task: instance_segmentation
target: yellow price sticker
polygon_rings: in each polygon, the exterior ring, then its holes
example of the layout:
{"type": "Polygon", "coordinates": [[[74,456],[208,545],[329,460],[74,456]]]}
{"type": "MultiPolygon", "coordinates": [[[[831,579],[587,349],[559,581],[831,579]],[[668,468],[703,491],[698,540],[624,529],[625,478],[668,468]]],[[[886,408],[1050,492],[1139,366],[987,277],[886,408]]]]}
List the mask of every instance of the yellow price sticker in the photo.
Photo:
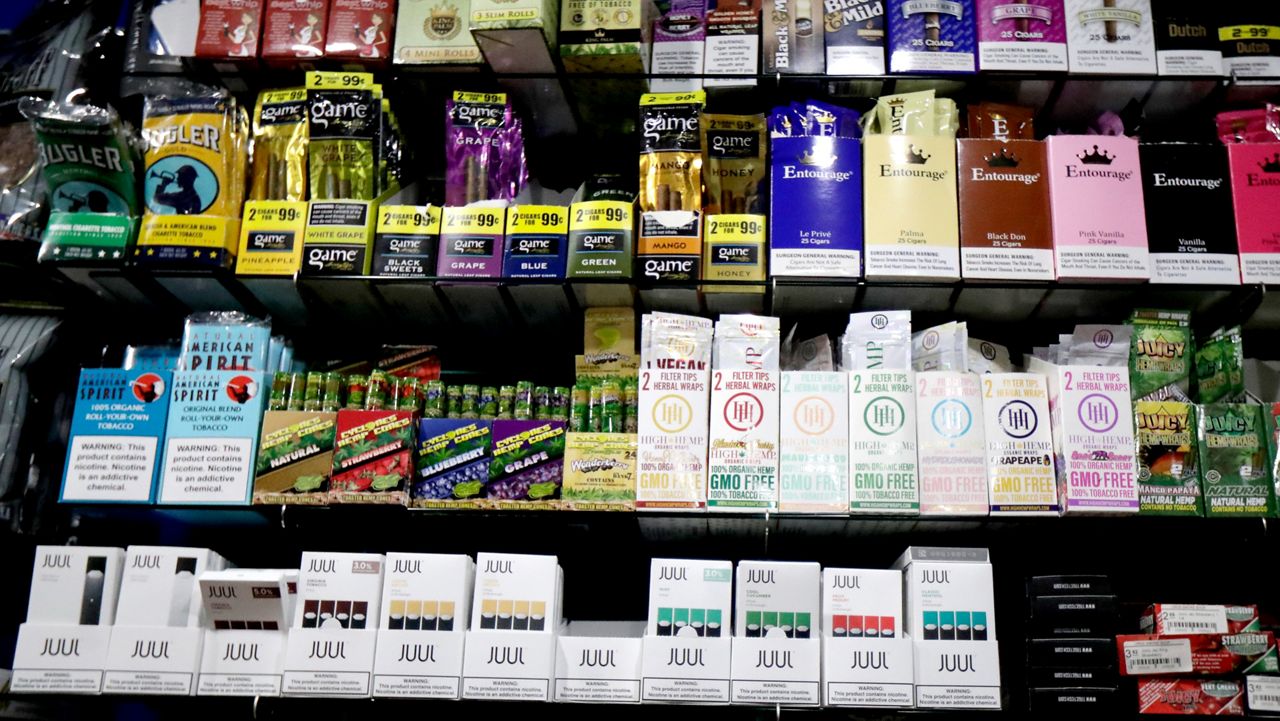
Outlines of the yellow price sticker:
{"type": "Polygon", "coordinates": [[[246,275],[292,275],[300,269],[302,250],[307,219],[307,203],[303,201],[247,201],[245,207],[239,240],[236,273],[246,275]]]}
{"type": "Polygon", "coordinates": [[[633,204],[620,201],[587,201],[573,204],[570,208],[571,223],[574,229],[583,230],[631,230],[633,225],[632,217],[633,209],[633,204]]]}
{"type": "Polygon", "coordinates": [[[439,233],[441,221],[440,208],[436,206],[382,205],[379,210],[376,227],[377,233],[392,232],[407,234],[434,235],[439,233]]]}
{"type": "Polygon", "coordinates": [[[507,233],[520,233],[541,232],[563,234],[567,232],[568,213],[566,208],[559,206],[533,205],[515,206],[508,209],[507,220],[507,233]]]}
{"type": "Polygon", "coordinates": [[[750,214],[722,214],[707,217],[707,238],[708,242],[717,241],[742,241],[763,242],[765,235],[766,218],[762,215],[750,214]]]}
{"type": "Polygon", "coordinates": [[[265,91],[262,97],[262,104],[268,105],[306,101],[306,88],[292,88],[290,89],[265,91]]]}
{"type": "Polygon", "coordinates": [[[459,102],[489,104],[500,104],[505,105],[507,101],[507,94],[499,93],[482,93],[459,91],[455,91],[453,95],[453,102],[459,102]]]}
{"type": "Polygon", "coordinates": [[[1260,25],[1235,25],[1231,26],[1219,27],[1218,32],[1220,41],[1247,40],[1257,40],[1280,39],[1280,27],[1260,25]]]}
{"type": "Polygon", "coordinates": [[[442,234],[464,234],[499,235],[503,233],[504,227],[504,210],[497,208],[445,208],[443,218],[442,234]]]}
{"type": "Polygon", "coordinates": [[[306,89],[371,89],[375,86],[373,73],[357,72],[311,71],[306,74],[306,89]]]}
{"type": "Polygon", "coordinates": [[[642,95],[640,106],[651,106],[696,103],[701,105],[705,103],[706,96],[705,91],[692,91],[694,92],[670,93],[649,93],[642,95]]]}

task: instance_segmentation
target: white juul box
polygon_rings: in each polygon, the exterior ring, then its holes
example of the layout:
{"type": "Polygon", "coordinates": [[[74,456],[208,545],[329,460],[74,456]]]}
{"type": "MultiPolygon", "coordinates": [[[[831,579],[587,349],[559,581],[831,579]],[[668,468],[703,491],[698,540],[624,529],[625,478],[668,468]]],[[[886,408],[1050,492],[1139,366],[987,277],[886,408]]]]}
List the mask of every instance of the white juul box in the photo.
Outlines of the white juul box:
{"type": "Polygon", "coordinates": [[[759,370],[717,370],[712,371],[710,434],[708,457],[709,472],[707,506],[709,510],[730,511],[751,511],[777,508],[778,501],[779,425],[779,372],[759,370]]]}
{"type": "Polygon", "coordinates": [[[290,632],[282,681],[282,693],[287,696],[323,696],[366,697],[370,695],[385,559],[381,554],[325,553],[304,552],[299,575],[299,598],[293,626],[290,632]]]}
{"type": "Polygon", "coordinates": [[[999,709],[1001,704],[998,644],[992,641],[917,641],[914,646],[915,662],[916,708],[967,709],[999,709]]]}
{"type": "Polygon", "coordinates": [[[995,641],[996,637],[992,572],[986,548],[913,547],[908,548],[894,563],[893,568],[903,571],[906,602],[906,627],[908,635],[917,642],[931,643],[941,641],[995,641]]]}
{"type": "Polygon", "coordinates": [[[10,691],[16,693],[100,694],[112,627],[101,625],[46,624],[28,622],[20,625],[10,682],[10,691]]]}
{"type": "Polygon", "coordinates": [[[1033,358],[1028,361],[1028,370],[1043,373],[1047,376],[1058,478],[1059,493],[1064,514],[1137,513],[1139,508],[1132,406],[1128,369],[1122,366],[1108,367],[1071,365],[1057,366],[1033,358]]]}
{"type": "Polygon", "coordinates": [[[916,374],[917,420],[920,473],[920,510],[923,515],[986,515],[988,511],[986,456],[978,379],[974,374],[950,371],[929,371],[916,374]]]}
{"type": "Polygon", "coordinates": [[[828,567],[822,571],[823,582],[822,619],[824,634],[837,638],[898,638],[902,637],[903,577],[901,571],[874,569],[849,569],[828,567]]]}
{"type": "Polygon", "coordinates": [[[906,515],[918,515],[920,507],[916,427],[916,403],[913,372],[904,370],[857,370],[849,372],[850,480],[849,509],[851,513],[900,513],[906,515]]]}
{"type": "Polygon", "coordinates": [[[735,704],[755,705],[816,706],[821,703],[821,639],[816,635],[809,638],[791,638],[775,635],[749,638],[739,636],[733,640],[731,671],[731,702],[735,704]]]}
{"type": "Polygon", "coordinates": [[[208,549],[155,546],[130,546],[127,550],[115,623],[124,626],[152,626],[195,627],[201,625],[202,608],[196,579],[204,572],[221,570],[225,564],[221,557],[208,549]]]}
{"type": "Polygon", "coordinates": [[[992,515],[1057,515],[1059,511],[1049,412],[1047,383],[1043,375],[1036,373],[993,373],[980,376],[987,451],[990,511],[992,515]]]}
{"type": "Polygon", "coordinates": [[[840,372],[784,371],[781,375],[780,447],[779,466],[779,509],[786,512],[844,513],[848,510],[849,478],[848,375],[840,372]]]}
{"type": "Polygon", "coordinates": [[[124,549],[109,547],[68,546],[38,546],[36,552],[26,621],[30,624],[110,626],[114,621],[125,555],[124,549]]]}
{"type": "Polygon", "coordinates": [[[103,692],[109,694],[146,695],[173,695],[186,696],[194,694],[197,686],[196,679],[201,663],[204,632],[197,627],[134,626],[116,625],[112,631],[103,683],[103,692]]]}
{"type": "Polygon", "coordinates": [[[823,638],[823,668],[824,706],[910,708],[914,703],[914,682],[913,643],[906,637],[884,638],[827,637],[823,638]]]}
{"type": "Polygon", "coordinates": [[[373,678],[373,697],[383,697],[460,699],[465,627],[469,624],[475,565],[467,555],[389,553],[387,557],[373,678]]]}
{"type": "Polygon", "coordinates": [[[741,561],[737,567],[735,611],[735,638],[732,651],[731,702],[742,704],[771,704],[815,706],[820,703],[821,652],[820,631],[821,568],[818,563],[801,562],[741,561]]]}
{"type": "Polygon", "coordinates": [[[730,688],[732,641],[728,635],[718,637],[646,635],[644,639],[642,670],[642,701],[646,703],[673,703],[726,704],[730,702],[730,688]]]}
{"type": "Polygon", "coordinates": [[[560,702],[605,703],[639,703],[640,695],[644,623],[634,622],[569,622],[558,639],[555,684],[555,701],[560,702]]]}
{"type": "MultiPolygon", "coordinates": [[[[702,361],[685,361],[689,368],[640,369],[636,506],[638,510],[698,510],[706,507],[709,395],[710,373],[702,361]]],[[[664,361],[672,367],[683,363],[675,361],[664,361]]]]}
{"type": "Polygon", "coordinates": [[[197,695],[222,696],[279,696],[281,692],[284,659],[288,634],[283,631],[259,630],[208,630],[205,637],[197,695]]]}
{"type": "Polygon", "coordinates": [[[554,677],[557,633],[555,628],[544,632],[504,630],[474,630],[466,633],[466,646],[464,657],[462,698],[466,699],[526,701],[551,701],[551,684],[554,677]]]}

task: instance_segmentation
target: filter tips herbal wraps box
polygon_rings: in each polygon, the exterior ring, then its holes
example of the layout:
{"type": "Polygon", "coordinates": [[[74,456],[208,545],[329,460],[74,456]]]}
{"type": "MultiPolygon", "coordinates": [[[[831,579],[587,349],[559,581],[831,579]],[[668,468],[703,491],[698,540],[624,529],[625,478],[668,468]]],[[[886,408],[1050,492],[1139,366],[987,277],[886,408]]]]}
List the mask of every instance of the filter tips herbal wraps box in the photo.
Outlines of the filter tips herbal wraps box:
{"type": "Polygon", "coordinates": [[[1045,377],[1037,373],[993,373],[980,376],[983,402],[983,415],[986,434],[990,507],[991,515],[1057,515],[1060,509],[1055,472],[1047,384],[1045,377]]]}
{"type": "Polygon", "coordinates": [[[303,552],[298,581],[298,607],[293,626],[299,628],[346,629],[377,629],[386,558],[381,554],[303,552]]]}
{"type": "Polygon", "coordinates": [[[388,553],[385,560],[386,568],[382,594],[380,627],[390,630],[464,631],[469,623],[475,572],[475,563],[467,555],[388,553]]]}
{"type": "Polygon", "coordinates": [[[709,372],[705,361],[691,359],[687,361],[661,361],[669,367],[645,368],[640,369],[636,505],[638,509],[698,509],[706,506],[709,396],[709,372]]]}
{"type": "Polygon", "coordinates": [[[893,568],[903,570],[906,601],[907,632],[915,641],[959,640],[992,641],[997,640],[994,607],[992,570],[986,548],[954,548],[910,547],[893,563],[893,568]]]}
{"type": "Polygon", "coordinates": [[[474,604],[470,628],[471,632],[490,630],[548,632],[555,633],[558,629],[561,617],[563,576],[555,556],[487,553],[479,553],[476,560],[474,604]]]}
{"type": "Polygon", "coordinates": [[[247,504],[251,499],[253,467],[261,421],[264,396],[263,373],[255,371],[224,370],[220,371],[178,371],[173,374],[173,384],[168,415],[161,485],[158,499],[160,503],[205,504],[247,504]]]}
{"type": "Polygon", "coordinates": [[[981,70],[1066,71],[1068,67],[1068,55],[1063,0],[975,0],[978,47],[978,65],[981,70]]]}
{"type": "Polygon", "coordinates": [[[1069,68],[1072,73],[1156,74],[1157,69],[1151,0],[1065,0],[1067,33],[1069,54],[1069,68]]]}
{"type": "Polygon", "coordinates": [[[768,509],[777,507],[779,371],[715,369],[712,374],[711,415],[708,460],[707,505],[709,509],[732,510],[768,509]]]}
{"type": "Polygon", "coordinates": [[[856,370],[849,374],[850,467],[849,510],[853,513],[897,513],[915,516],[920,510],[917,446],[916,399],[913,372],[904,370],[856,370]]]}
{"type": "Polygon", "coordinates": [[[126,551],[120,548],[79,546],[37,546],[35,555],[26,621],[33,624],[78,625],[111,625],[115,617],[118,596],[126,551]]]}
{"type": "Polygon", "coordinates": [[[988,511],[987,451],[984,436],[981,393],[977,376],[966,372],[930,371],[916,374],[916,417],[919,448],[920,512],[926,515],[986,515],[988,511]]]}
{"type": "Polygon", "coordinates": [[[891,72],[947,72],[970,73],[975,72],[976,33],[974,15],[974,0],[887,0],[887,16],[891,72]]]}
{"type": "Polygon", "coordinates": [[[160,439],[164,432],[172,383],[171,371],[99,369],[81,370],[68,447],[66,464],[60,501],[92,501],[149,502],[153,500],[160,458],[160,439]]]}
{"type": "Polygon", "coordinates": [[[761,637],[816,638],[820,637],[821,567],[816,563],[753,561],[739,561],[736,571],[734,632],[736,636],[751,638],[761,637]]]}
{"type": "Polygon", "coordinates": [[[849,423],[848,374],[817,371],[782,371],[779,467],[779,509],[785,512],[847,512],[849,497],[849,423]]]}
{"type": "Polygon", "coordinates": [[[903,573],[898,570],[877,570],[834,568],[823,568],[823,596],[822,601],[823,631],[826,635],[837,638],[894,638],[902,635],[903,593],[903,573]]]}
{"type": "Polygon", "coordinates": [[[733,564],[728,561],[681,560],[654,558],[651,563],[649,587],[649,612],[646,636],[727,637],[731,632],[733,593],[733,564]]]}

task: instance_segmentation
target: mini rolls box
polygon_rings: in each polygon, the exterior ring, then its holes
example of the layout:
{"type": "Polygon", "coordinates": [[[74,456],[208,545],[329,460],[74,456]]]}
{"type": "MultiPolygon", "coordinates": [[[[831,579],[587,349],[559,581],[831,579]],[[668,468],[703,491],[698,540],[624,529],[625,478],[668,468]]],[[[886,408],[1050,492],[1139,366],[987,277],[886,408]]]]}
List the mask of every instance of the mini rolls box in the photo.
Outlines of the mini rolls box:
{"type": "Polygon", "coordinates": [[[893,563],[893,568],[903,570],[906,602],[906,630],[915,641],[996,640],[992,568],[989,562],[987,548],[956,548],[910,547],[893,563]]]}
{"type": "Polygon", "coordinates": [[[220,556],[208,549],[159,546],[130,546],[127,550],[115,621],[117,625],[187,627],[201,626],[201,606],[197,578],[207,570],[221,570],[226,563],[220,556]]]}
{"type": "Polygon", "coordinates": [[[826,635],[836,638],[896,638],[902,636],[903,586],[903,575],[901,571],[885,570],[826,568],[823,572],[823,630],[826,635]]]}
{"type": "Polygon", "coordinates": [[[751,638],[781,636],[787,638],[803,639],[819,637],[821,571],[820,564],[759,561],[742,561],[737,564],[735,595],[735,636],[751,638]]]}
{"type": "Polygon", "coordinates": [[[561,618],[563,575],[555,556],[514,554],[482,553],[477,555],[475,583],[474,608],[471,618],[471,631],[494,630],[509,631],[556,632],[561,618]]]}
{"type": "Polygon", "coordinates": [[[730,624],[733,595],[733,564],[728,561],[709,561],[654,558],[651,563],[649,594],[649,617],[646,636],[726,637],[731,634],[730,624]]]}
{"type": "Polygon", "coordinates": [[[293,625],[297,628],[350,629],[377,629],[386,557],[380,554],[328,553],[304,552],[301,562],[298,591],[299,610],[293,625]]]}
{"type": "Polygon", "coordinates": [[[114,622],[125,556],[124,549],[108,547],[67,546],[37,546],[26,620],[30,624],[75,625],[110,625],[114,622]]]}
{"type": "Polygon", "coordinates": [[[385,579],[382,594],[380,627],[390,630],[439,631],[464,631],[469,622],[476,564],[466,555],[389,553],[386,557],[385,579]]]}

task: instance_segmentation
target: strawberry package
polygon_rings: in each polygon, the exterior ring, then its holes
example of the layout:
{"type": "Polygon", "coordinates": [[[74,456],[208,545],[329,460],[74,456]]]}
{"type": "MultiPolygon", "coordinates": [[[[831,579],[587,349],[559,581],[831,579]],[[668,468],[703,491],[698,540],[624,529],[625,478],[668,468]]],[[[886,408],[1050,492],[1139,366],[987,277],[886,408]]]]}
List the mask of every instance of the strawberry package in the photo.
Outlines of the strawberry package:
{"type": "Polygon", "coordinates": [[[330,500],[335,503],[407,504],[410,484],[415,471],[414,454],[415,440],[414,423],[416,412],[409,410],[343,410],[338,412],[332,477],[330,483],[330,500]]]}

